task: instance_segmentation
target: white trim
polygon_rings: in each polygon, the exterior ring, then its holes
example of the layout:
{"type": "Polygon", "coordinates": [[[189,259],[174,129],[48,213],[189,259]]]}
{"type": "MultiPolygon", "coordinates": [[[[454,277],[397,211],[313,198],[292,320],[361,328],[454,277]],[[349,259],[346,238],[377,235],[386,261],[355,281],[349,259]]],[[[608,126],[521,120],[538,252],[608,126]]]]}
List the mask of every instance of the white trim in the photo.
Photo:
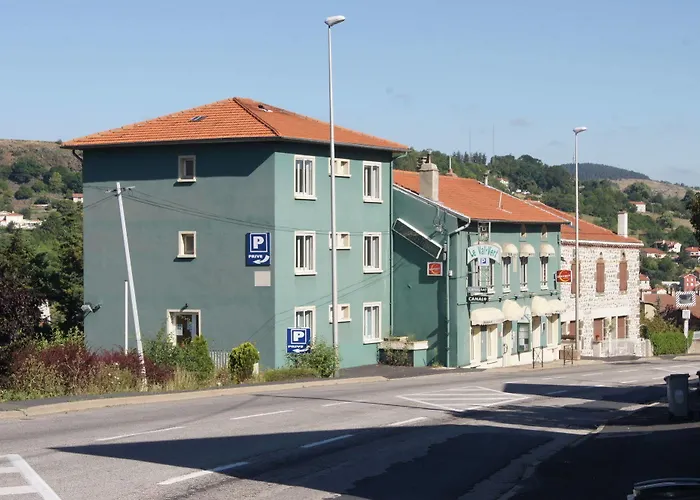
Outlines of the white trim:
{"type": "Polygon", "coordinates": [[[294,231],[293,253],[294,273],[298,276],[304,276],[315,275],[317,274],[316,259],[317,254],[316,239],[316,235],[315,231],[294,231]],[[297,267],[298,256],[297,253],[297,239],[301,237],[304,238],[304,247],[306,246],[305,239],[307,237],[311,237],[313,250],[310,258],[311,262],[311,266],[308,266],[309,256],[305,256],[305,262],[308,267],[306,268],[301,268],[297,267]]]}
{"type": "Polygon", "coordinates": [[[316,334],[316,325],[317,321],[316,314],[316,306],[296,306],[294,309],[294,315],[293,322],[294,326],[300,328],[304,326],[297,325],[296,318],[298,313],[302,313],[311,312],[311,339],[312,343],[315,342],[316,334]]]}
{"type": "Polygon", "coordinates": [[[362,189],[363,201],[367,203],[383,203],[382,194],[382,162],[363,161],[362,178],[362,189]],[[367,188],[366,183],[366,177],[365,172],[368,167],[372,168],[376,167],[378,172],[376,192],[377,192],[377,197],[365,195],[365,192],[367,188]]]}
{"type": "Polygon", "coordinates": [[[178,231],[178,248],[177,259],[192,259],[196,258],[197,252],[197,240],[196,231],[178,231]],[[193,254],[184,254],[184,247],[183,236],[187,236],[193,236],[193,254]]]}
{"type": "Polygon", "coordinates": [[[382,258],[382,232],[363,232],[362,250],[362,259],[363,273],[367,274],[378,273],[383,273],[382,258]],[[370,249],[374,248],[373,241],[374,237],[378,239],[377,259],[378,267],[370,267],[366,266],[367,256],[367,251],[366,240],[370,237],[370,249]]]}
{"type": "MultiPolygon", "coordinates": [[[[350,304],[346,303],[344,304],[338,304],[339,308],[342,313],[343,309],[347,308],[347,317],[343,319],[342,314],[339,317],[338,323],[345,323],[351,321],[351,317],[350,304]]],[[[329,304],[328,309],[329,319],[329,323],[332,323],[332,304],[329,304]]]]}
{"type": "Polygon", "coordinates": [[[174,314],[181,314],[185,315],[189,314],[196,315],[197,319],[196,336],[202,336],[202,330],[201,309],[166,309],[166,332],[167,336],[175,346],[176,344],[177,337],[175,333],[175,325],[171,321],[171,316],[174,314]]]}
{"type": "MultiPolygon", "coordinates": [[[[316,158],[312,156],[300,155],[295,155],[293,161],[293,183],[292,181],[294,198],[300,200],[317,200],[316,187],[316,158]],[[311,161],[311,172],[309,181],[310,183],[310,193],[297,192],[297,180],[296,175],[297,161],[305,161],[311,161]]],[[[304,168],[306,168],[306,164],[304,163],[304,168]]]]}
{"type": "MultiPolygon", "coordinates": [[[[344,173],[339,173],[337,167],[336,170],[336,177],[349,178],[351,177],[351,161],[348,159],[339,158],[335,158],[336,164],[336,165],[340,163],[342,166],[342,162],[347,162],[348,167],[347,171],[348,170],[346,174],[344,173]]],[[[328,158],[328,175],[331,176],[330,158],[328,158]]]]}
{"type": "Polygon", "coordinates": [[[503,293],[510,293],[512,285],[511,277],[512,279],[513,257],[509,256],[502,256],[501,260],[502,278],[502,289],[503,293]],[[507,276],[507,284],[505,279],[507,276]],[[505,263],[507,258],[507,264],[505,263]]]}
{"type": "Polygon", "coordinates": [[[382,302],[364,302],[363,305],[362,312],[363,344],[371,344],[378,343],[382,342],[382,334],[381,330],[382,326],[382,302]],[[379,330],[376,334],[376,338],[368,339],[366,333],[366,320],[365,316],[366,310],[377,307],[379,330]]]}
{"type": "Polygon", "coordinates": [[[540,259],[540,278],[539,276],[540,286],[541,290],[549,290],[549,256],[540,256],[539,261],[540,259]]]}
{"type": "Polygon", "coordinates": [[[177,182],[182,183],[192,183],[196,182],[196,155],[179,155],[178,158],[178,175],[177,182]],[[193,163],[193,177],[184,177],[184,162],[190,159],[193,163]]]}
{"type": "MultiPolygon", "coordinates": [[[[608,242],[588,240],[583,240],[579,239],[579,244],[590,246],[605,246],[629,248],[644,248],[644,242],[637,243],[627,242],[608,242]]],[[[561,244],[571,245],[571,246],[575,245],[575,240],[561,239],[561,244]]]]}
{"type": "MultiPolygon", "coordinates": [[[[336,236],[337,240],[336,245],[337,250],[351,250],[351,237],[349,232],[340,231],[336,231],[336,236]],[[341,246],[340,244],[344,236],[347,236],[348,240],[348,246],[341,246]]],[[[329,239],[328,242],[329,250],[332,250],[332,240],[331,231],[328,234],[329,239]]]]}
{"type": "Polygon", "coordinates": [[[518,285],[521,292],[529,291],[529,278],[528,274],[529,270],[529,263],[530,265],[529,257],[522,256],[518,258],[520,259],[519,264],[518,285]],[[522,282],[522,277],[526,278],[525,279],[525,283],[522,282]],[[523,266],[523,259],[527,260],[523,266]]]}

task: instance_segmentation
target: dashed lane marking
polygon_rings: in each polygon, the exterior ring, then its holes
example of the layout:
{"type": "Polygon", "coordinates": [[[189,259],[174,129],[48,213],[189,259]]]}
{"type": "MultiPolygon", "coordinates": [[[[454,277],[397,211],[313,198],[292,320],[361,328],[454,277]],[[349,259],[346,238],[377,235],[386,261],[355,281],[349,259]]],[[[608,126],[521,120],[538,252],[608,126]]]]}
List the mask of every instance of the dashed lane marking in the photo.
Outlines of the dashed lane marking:
{"type": "Polygon", "coordinates": [[[115,440],[129,437],[138,436],[169,431],[173,430],[182,429],[185,427],[183,426],[172,427],[159,429],[148,431],[125,434],[103,438],[96,439],[96,441],[101,441],[99,442],[115,440]]]}
{"type": "Polygon", "coordinates": [[[391,427],[397,426],[401,426],[407,424],[413,423],[427,419],[427,417],[417,417],[412,419],[396,422],[388,425],[391,427]]]}
{"type": "Polygon", "coordinates": [[[249,415],[236,417],[232,417],[231,420],[239,420],[259,417],[268,416],[287,413],[294,411],[292,410],[281,410],[279,411],[249,415]]]}
{"type": "Polygon", "coordinates": [[[324,407],[332,407],[342,405],[351,404],[355,402],[349,401],[344,401],[342,402],[338,402],[321,405],[324,407]]]}
{"type": "Polygon", "coordinates": [[[335,437],[324,440],[311,443],[303,445],[299,448],[306,449],[313,448],[319,446],[342,440],[349,438],[353,436],[353,434],[346,434],[339,436],[335,437]]]}
{"type": "Polygon", "coordinates": [[[230,464],[224,465],[210,469],[198,471],[169,479],[158,483],[160,485],[169,485],[184,481],[201,477],[207,475],[220,472],[224,472],[232,469],[241,467],[249,464],[249,462],[237,462],[230,464]]]}

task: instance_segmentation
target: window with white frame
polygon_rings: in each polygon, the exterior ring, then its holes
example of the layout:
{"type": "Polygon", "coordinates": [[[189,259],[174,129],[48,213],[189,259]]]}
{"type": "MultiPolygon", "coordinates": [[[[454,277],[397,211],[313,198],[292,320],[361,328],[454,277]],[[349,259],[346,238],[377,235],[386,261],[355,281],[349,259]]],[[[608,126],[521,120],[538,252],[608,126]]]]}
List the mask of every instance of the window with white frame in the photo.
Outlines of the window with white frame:
{"type": "MultiPolygon", "coordinates": [[[[346,250],[351,248],[350,241],[350,232],[336,232],[336,248],[340,250],[346,250]]],[[[329,249],[332,249],[332,233],[329,232],[329,249]]]]}
{"type": "Polygon", "coordinates": [[[504,292],[510,291],[511,287],[511,273],[512,259],[510,256],[502,257],[502,284],[504,292]]]}
{"type": "Polygon", "coordinates": [[[528,288],[528,257],[520,257],[520,268],[519,272],[520,282],[520,289],[526,291],[528,288]]]}
{"type": "Polygon", "coordinates": [[[369,162],[363,162],[363,200],[366,202],[382,202],[381,191],[381,163],[369,162]]]}
{"type": "Polygon", "coordinates": [[[304,306],[302,307],[296,307],[294,312],[295,316],[294,321],[294,328],[310,328],[311,332],[311,337],[312,343],[315,339],[315,306],[304,306]]]}
{"type": "Polygon", "coordinates": [[[543,256],[540,259],[540,267],[541,271],[540,275],[541,289],[548,289],[548,278],[549,274],[548,269],[549,257],[543,256]]]}
{"type": "Polygon", "coordinates": [[[376,302],[374,303],[363,303],[363,339],[364,343],[381,342],[381,302],[376,302]]]}
{"type": "Polygon", "coordinates": [[[363,233],[363,271],[366,273],[377,273],[382,271],[381,260],[381,233],[363,233]]]}
{"type": "Polygon", "coordinates": [[[315,182],[315,159],[312,157],[308,157],[296,156],[294,160],[294,195],[296,199],[316,199],[315,182]]]}
{"type": "Polygon", "coordinates": [[[315,243],[315,232],[295,232],[295,275],[309,275],[316,274],[315,243]]]}
{"type": "Polygon", "coordinates": [[[195,311],[171,309],[167,311],[167,328],[168,336],[171,342],[176,345],[182,345],[189,342],[200,335],[200,311],[195,311]]]}
{"type": "Polygon", "coordinates": [[[494,285],[495,267],[490,259],[488,266],[479,266],[477,260],[473,260],[470,265],[471,269],[471,286],[484,287],[492,289],[494,285]]]}
{"type": "Polygon", "coordinates": [[[180,231],[178,234],[178,258],[196,258],[196,231],[180,231]]]}
{"type": "Polygon", "coordinates": [[[178,159],[178,181],[192,182],[196,180],[196,157],[192,155],[188,156],[180,156],[178,159]]]}
{"type": "MultiPolygon", "coordinates": [[[[350,313],[350,304],[337,304],[340,312],[338,318],[338,323],[344,322],[348,322],[351,320],[350,313]]],[[[333,323],[333,309],[332,304],[329,307],[329,323],[333,323]]]]}
{"type": "MultiPolygon", "coordinates": [[[[335,175],[341,177],[350,177],[350,160],[344,159],[339,159],[335,158],[335,175]]],[[[330,164],[330,158],[328,159],[329,165],[328,169],[329,175],[331,175],[330,164]]]]}

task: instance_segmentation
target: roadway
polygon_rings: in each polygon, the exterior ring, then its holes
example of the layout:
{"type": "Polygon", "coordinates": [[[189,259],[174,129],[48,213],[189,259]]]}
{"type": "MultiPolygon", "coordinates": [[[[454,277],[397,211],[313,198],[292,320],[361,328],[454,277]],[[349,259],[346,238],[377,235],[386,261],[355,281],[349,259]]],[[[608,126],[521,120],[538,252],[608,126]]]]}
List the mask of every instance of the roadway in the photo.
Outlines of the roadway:
{"type": "Polygon", "coordinates": [[[639,409],[665,395],[663,377],[669,373],[689,373],[695,379],[700,361],[645,360],[560,367],[443,374],[370,383],[297,389],[205,399],[108,408],[12,420],[0,420],[0,497],[12,499],[44,498],[53,500],[110,499],[208,499],[255,498],[308,500],[334,498],[351,499],[428,498],[497,499],[518,483],[530,464],[543,459],[593,431],[610,419],[639,409]]]}

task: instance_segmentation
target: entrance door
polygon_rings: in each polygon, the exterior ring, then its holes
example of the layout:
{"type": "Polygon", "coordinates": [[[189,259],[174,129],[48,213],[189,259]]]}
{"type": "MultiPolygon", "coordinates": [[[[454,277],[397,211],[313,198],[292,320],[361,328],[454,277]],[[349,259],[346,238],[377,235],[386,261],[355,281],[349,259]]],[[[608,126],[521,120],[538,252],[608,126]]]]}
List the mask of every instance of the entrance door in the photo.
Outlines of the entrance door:
{"type": "Polygon", "coordinates": [[[507,321],[502,324],[502,336],[501,340],[502,350],[502,364],[504,367],[508,365],[508,360],[510,356],[510,350],[513,344],[512,339],[512,322],[507,321]]]}
{"type": "Polygon", "coordinates": [[[199,313],[190,311],[183,312],[179,311],[169,311],[168,331],[169,337],[174,344],[179,345],[190,341],[195,337],[199,335],[199,313]]]}

